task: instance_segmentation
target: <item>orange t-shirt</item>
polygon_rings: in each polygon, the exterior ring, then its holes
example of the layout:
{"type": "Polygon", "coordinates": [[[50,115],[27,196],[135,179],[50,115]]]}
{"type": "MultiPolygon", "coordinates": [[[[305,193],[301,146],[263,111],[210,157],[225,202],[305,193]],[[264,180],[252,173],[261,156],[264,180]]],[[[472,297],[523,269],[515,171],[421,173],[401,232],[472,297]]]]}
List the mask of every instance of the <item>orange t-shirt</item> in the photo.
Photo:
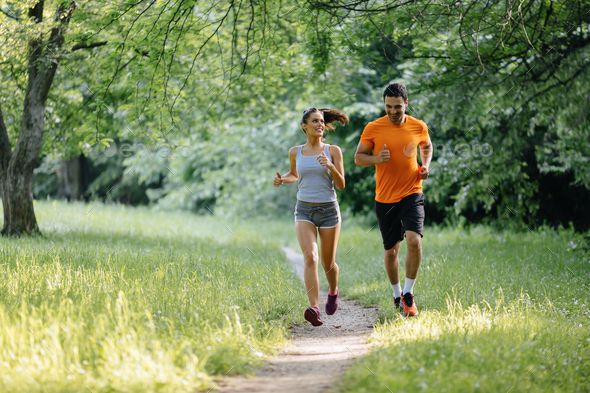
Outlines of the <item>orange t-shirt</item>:
{"type": "Polygon", "coordinates": [[[398,125],[391,123],[387,115],[367,124],[361,136],[360,143],[373,148],[373,155],[377,155],[386,143],[390,153],[390,161],[376,165],[376,193],[375,200],[382,203],[395,203],[407,196],[422,191],[422,181],[419,176],[419,167],[417,159],[417,148],[419,144],[428,142],[428,128],[424,122],[411,116],[406,115],[404,124],[398,125]]]}

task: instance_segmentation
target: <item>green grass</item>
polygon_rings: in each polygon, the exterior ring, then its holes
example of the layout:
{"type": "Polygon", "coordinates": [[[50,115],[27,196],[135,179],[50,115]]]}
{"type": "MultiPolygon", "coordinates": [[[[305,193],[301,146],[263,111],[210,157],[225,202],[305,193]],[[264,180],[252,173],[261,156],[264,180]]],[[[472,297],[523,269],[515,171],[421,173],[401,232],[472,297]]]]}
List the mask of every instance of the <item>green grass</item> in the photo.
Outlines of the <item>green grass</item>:
{"type": "Polygon", "coordinates": [[[342,237],[340,262],[342,269],[342,292],[367,304],[378,304],[381,320],[372,339],[377,348],[349,370],[341,382],[342,391],[347,392],[544,392],[548,391],[587,392],[590,385],[590,331],[588,324],[590,313],[590,256],[579,249],[581,238],[570,232],[541,231],[536,233],[495,233],[483,227],[469,231],[428,229],[424,239],[424,258],[415,289],[420,316],[412,319],[403,318],[393,311],[391,290],[383,268],[381,244],[378,229],[350,228],[342,237]]]}
{"type": "Polygon", "coordinates": [[[213,386],[211,375],[246,373],[261,364],[266,354],[273,353],[284,341],[287,327],[296,320],[305,304],[304,290],[290,270],[278,245],[290,227],[282,224],[232,222],[226,219],[112,206],[44,202],[35,204],[44,237],[0,240],[0,391],[13,392],[191,392],[213,386]]]}
{"type": "MultiPolygon", "coordinates": [[[[286,244],[298,250],[292,222],[239,221],[223,218],[113,206],[42,202],[35,205],[44,237],[0,240],[0,392],[192,392],[212,388],[214,376],[250,372],[285,341],[286,328],[295,321],[302,322],[300,312],[306,306],[305,290],[289,269],[279,246],[286,244]]],[[[534,233],[496,233],[486,227],[463,230],[428,228],[424,240],[424,259],[415,290],[421,314],[418,318],[404,319],[393,311],[390,288],[383,267],[379,230],[356,225],[345,220],[339,251],[342,294],[380,308],[380,321],[371,339],[376,348],[350,368],[338,385],[343,392],[543,392],[548,391],[587,392],[590,385],[590,259],[580,236],[568,231],[541,231],[534,233]]]]}

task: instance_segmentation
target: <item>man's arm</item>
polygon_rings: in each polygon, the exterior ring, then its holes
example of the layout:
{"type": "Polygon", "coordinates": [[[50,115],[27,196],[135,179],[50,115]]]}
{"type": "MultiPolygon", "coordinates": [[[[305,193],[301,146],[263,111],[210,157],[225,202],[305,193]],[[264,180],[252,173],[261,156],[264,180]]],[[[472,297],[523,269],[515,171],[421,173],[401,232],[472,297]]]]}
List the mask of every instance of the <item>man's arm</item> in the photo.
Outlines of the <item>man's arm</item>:
{"type": "Polygon", "coordinates": [[[422,165],[420,172],[420,178],[424,179],[428,178],[429,174],[429,168],[433,155],[433,146],[431,141],[429,137],[428,137],[427,141],[420,144],[420,154],[422,165]]]}
{"type": "Polygon", "coordinates": [[[355,155],[355,165],[363,167],[373,166],[390,160],[390,152],[385,144],[377,156],[371,154],[372,147],[359,141],[355,155]]]}

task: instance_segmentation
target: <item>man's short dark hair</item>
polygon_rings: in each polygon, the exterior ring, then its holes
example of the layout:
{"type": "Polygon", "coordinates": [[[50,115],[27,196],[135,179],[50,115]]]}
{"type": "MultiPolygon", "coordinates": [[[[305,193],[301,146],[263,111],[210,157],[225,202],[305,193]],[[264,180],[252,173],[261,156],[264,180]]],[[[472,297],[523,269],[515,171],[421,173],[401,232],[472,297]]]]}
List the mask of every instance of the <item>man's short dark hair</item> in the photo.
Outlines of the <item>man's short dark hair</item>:
{"type": "Polygon", "coordinates": [[[387,97],[400,97],[407,101],[408,97],[407,90],[406,86],[400,83],[392,83],[387,86],[384,91],[383,96],[383,100],[387,97]]]}

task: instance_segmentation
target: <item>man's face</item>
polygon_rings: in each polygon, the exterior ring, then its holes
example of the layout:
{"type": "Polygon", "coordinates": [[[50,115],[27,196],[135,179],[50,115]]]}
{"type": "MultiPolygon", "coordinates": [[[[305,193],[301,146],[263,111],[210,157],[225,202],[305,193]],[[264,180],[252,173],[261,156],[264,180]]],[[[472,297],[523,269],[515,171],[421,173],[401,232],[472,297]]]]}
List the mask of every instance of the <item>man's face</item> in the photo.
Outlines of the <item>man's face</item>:
{"type": "Polygon", "coordinates": [[[386,96],[384,100],[385,111],[388,116],[390,121],[394,124],[402,124],[405,119],[405,112],[408,104],[407,100],[405,100],[401,97],[394,97],[386,96]]]}

